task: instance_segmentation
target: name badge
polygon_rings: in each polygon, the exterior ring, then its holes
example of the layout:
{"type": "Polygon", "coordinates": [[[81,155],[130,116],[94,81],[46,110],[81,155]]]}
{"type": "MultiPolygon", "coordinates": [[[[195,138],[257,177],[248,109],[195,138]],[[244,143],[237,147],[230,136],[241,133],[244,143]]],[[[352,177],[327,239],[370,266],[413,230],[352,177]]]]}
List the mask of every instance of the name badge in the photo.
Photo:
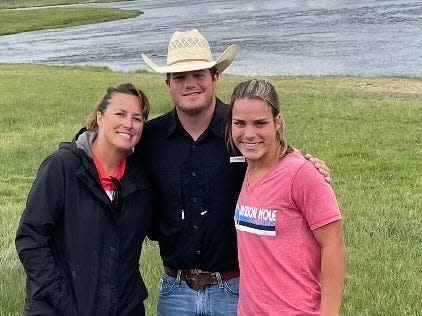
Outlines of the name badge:
{"type": "Polygon", "coordinates": [[[230,163],[245,162],[245,157],[243,156],[232,156],[234,157],[230,157],[230,163]]]}

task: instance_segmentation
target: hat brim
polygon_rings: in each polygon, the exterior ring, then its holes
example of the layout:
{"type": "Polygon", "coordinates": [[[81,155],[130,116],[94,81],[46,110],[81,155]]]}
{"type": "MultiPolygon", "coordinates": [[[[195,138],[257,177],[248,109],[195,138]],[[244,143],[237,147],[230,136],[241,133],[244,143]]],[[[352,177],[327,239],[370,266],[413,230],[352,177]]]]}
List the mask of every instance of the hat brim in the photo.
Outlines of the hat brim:
{"type": "Polygon", "coordinates": [[[231,63],[235,57],[237,53],[237,46],[232,44],[228,47],[225,50],[217,59],[216,61],[208,61],[210,62],[202,61],[186,61],[177,63],[172,65],[160,66],[153,62],[150,58],[143,54],[141,56],[143,60],[154,72],[161,73],[174,73],[207,69],[211,68],[215,66],[219,73],[223,72],[231,63]]]}

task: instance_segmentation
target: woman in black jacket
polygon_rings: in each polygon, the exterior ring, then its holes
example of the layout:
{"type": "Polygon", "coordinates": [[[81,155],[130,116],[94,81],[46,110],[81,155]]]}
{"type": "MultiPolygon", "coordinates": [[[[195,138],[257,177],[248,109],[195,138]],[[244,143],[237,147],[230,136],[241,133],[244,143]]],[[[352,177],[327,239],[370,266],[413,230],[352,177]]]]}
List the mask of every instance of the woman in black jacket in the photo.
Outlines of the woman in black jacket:
{"type": "Polygon", "coordinates": [[[16,236],[16,249],[27,275],[25,308],[24,315],[144,315],[143,301],[147,296],[147,291],[139,271],[139,261],[142,244],[150,224],[151,208],[150,189],[133,148],[141,137],[143,125],[149,114],[149,103],[143,92],[131,84],[122,84],[116,87],[110,87],[91,115],[86,127],[77,134],[72,142],[60,144],[59,149],[43,161],[29,194],[16,236]]]}

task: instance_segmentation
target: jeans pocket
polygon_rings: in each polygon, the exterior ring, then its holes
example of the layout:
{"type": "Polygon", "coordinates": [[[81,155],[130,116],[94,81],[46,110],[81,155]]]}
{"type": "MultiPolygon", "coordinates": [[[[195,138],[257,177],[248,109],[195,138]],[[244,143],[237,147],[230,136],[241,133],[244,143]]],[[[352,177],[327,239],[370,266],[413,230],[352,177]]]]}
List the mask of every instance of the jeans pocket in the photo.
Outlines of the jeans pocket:
{"type": "Polygon", "coordinates": [[[233,278],[225,281],[224,282],[224,288],[231,294],[239,296],[239,278],[233,278]]]}
{"type": "Polygon", "coordinates": [[[164,272],[161,278],[160,277],[159,290],[159,295],[162,296],[169,295],[173,289],[176,285],[177,281],[178,283],[177,279],[170,276],[165,273],[164,272]]]}

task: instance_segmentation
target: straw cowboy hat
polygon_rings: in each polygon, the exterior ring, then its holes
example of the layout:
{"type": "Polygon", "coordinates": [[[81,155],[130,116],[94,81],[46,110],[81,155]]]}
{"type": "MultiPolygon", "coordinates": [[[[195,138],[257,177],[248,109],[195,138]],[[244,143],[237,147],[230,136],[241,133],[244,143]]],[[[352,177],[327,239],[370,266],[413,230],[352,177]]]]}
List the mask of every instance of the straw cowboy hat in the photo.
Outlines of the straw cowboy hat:
{"type": "Polygon", "coordinates": [[[230,45],[214,62],[208,41],[201,35],[197,29],[184,32],[180,32],[176,31],[171,38],[168,46],[167,65],[163,66],[159,66],[150,59],[146,55],[142,54],[142,58],[147,65],[154,71],[160,73],[173,73],[191,71],[211,68],[215,66],[219,73],[224,71],[231,63],[235,57],[237,52],[237,45],[230,45]]]}

